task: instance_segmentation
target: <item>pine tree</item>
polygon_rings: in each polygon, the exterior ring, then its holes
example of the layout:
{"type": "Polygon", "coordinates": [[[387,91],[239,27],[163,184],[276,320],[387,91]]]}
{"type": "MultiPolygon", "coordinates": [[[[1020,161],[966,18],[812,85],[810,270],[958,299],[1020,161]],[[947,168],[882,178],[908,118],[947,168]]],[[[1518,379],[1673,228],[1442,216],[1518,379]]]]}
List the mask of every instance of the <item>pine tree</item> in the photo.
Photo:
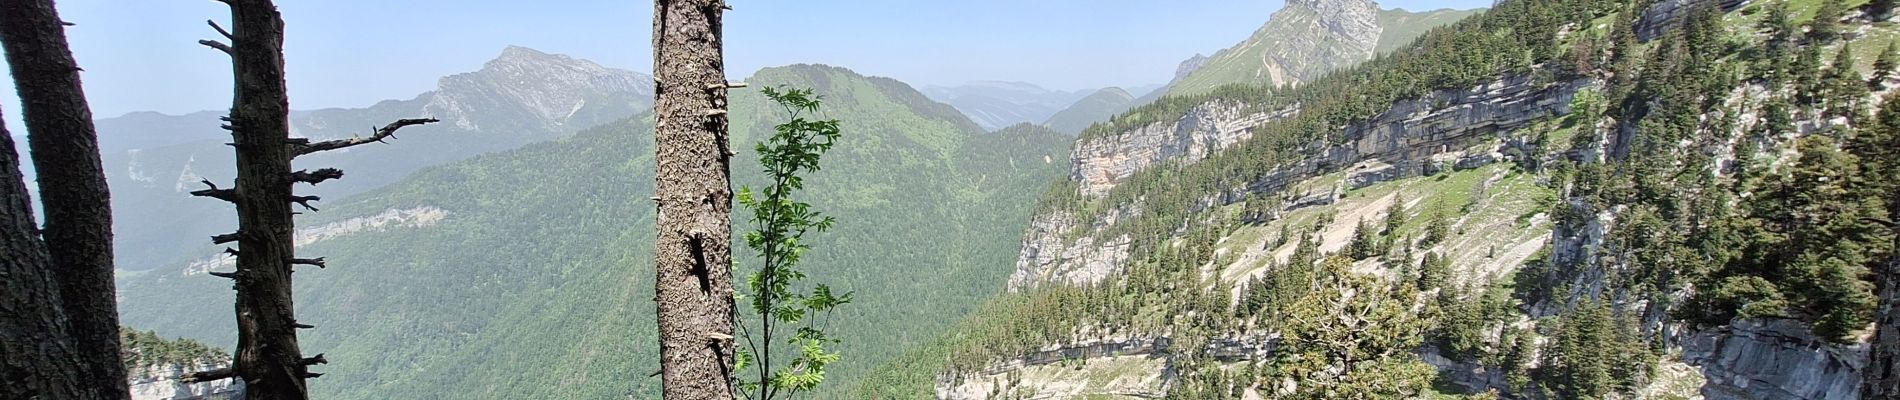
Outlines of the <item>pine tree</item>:
{"type": "Polygon", "coordinates": [[[1411,398],[1428,388],[1434,374],[1431,367],[1419,361],[1411,352],[1420,342],[1426,323],[1411,310],[1412,300],[1387,295],[1391,287],[1375,277],[1356,274],[1350,271],[1352,261],[1342,257],[1329,257],[1320,267],[1314,288],[1289,306],[1283,329],[1283,340],[1270,364],[1270,381],[1277,382],[1283,378],[1299,381],[1294,398],[1411,398]]]}
{"type": "Polygon", "coordinates": [[[1846,8],[1842,0],[1824,0],[1809,25],[1809,29],[1806,35],[1813,45],[1829,43],[1840,38],[1842,34],[1841,20],[1845,17],[1846,8]]]}
{"type": "Polygon", "coordinates": [[[1420,242],[1420,246],[1427,248],[1438,244],[1450,238],[1450,223],[1447,218],[1441,210],[1434,210],[1430,218],[1427,223],[1425,234],[1420,242]]]}
{"type": "Polygon", "coordinates": [[[1352,235],[1352,239],[1347,246],[1347,254],[1355,260],[1361,260],[1375,257],[1382,253],[1379,247],[1379,240],[1371,228],[1367,225],[1365,220],[1361,219],[1355,227],[1352,235]]]}
{"type": "Polygon", "coordinates": [[[1869,92],[1866,82],[1857,71],[1851,42],[1842,45],[1828,71],[1829,115],[1858,119],[1862,113],[1860,108],[1869,92]]]}
{"type": "Polygon", "coordinates": [[[1544,352],[1544,364],[1549,370],[1550,380],[1560,397],[1578,399],[1602,399],[1616,388],[1611,370],[1617,366],[1614,321],[1607,306],[1591,301],[1565,314],[1560,321],[1560,325],[1544,352]]]}
{"type": "Polygon", "coordinates": [[[10,136],[5,144],[1,178],[8,204],[3,204],[6,260],[0,268],[0,278],[22,282],[8,282],[0,306],[8,315],[18,310],[23,315],[0,317],[0,349],[6,350],[0,373],[0,386],[20,386],[0,389],[0,398],[68,398],[109,400],[129,398],[121,356],[114,272],[109,193],[92,117],[60,17],[51,0],[0,0],[0,41],[20,98],[45,219],[43,228],[35,228],[10,136]],[[65,346],[66,352],[29,356],[15,350],[33,351],[65,346]],[[52,364],[33,363],[40,356],[51,357],[52,364]],[[17,356],[28,362],[17,365],[10,359],[17,356]]]}
{"type": "Polygon", "coordinates": [[[1406,218],[1405,200],[1403,196],[1395,196],[1393,203],[1387,208],[1384,220],[1384,229],[1380,234],[1390,237],[1396,237],[1405,222],[1406,218]]]}
{"type": "Polygon", "coordinates": [[[1896,68],[1900,68],[1900,40],[1889,42],[1891,43],[1877,57],[1873,67],[1874,69],[1872,78],[1868,82],[1869,88],[1876,89],[1883,87],[1886,81],[1893,78],[1896,68]]]}
{"type": "Polygon", "coordinates": [[[1760,77],[1771,83],[1779,83],[1786,82],[1790,74],[1790,60],[1794,47],[1794,36],[1799,28],[1793,23],[1785,2],[1774,2],[1764,5],[1763,17],[1756,25],[1757,30],[1764,33],[1766,37],[1762,43],[1762,50],[1755,66],[1760,77]]]}
{"type": "MultiPolygon", "coordinates": [[[[1892,241],[1887,261],[1873,270],[1878,288],[1874,335],[1869,344],[1869,366],[1863,370],[1862,399],[1900,398],[1900,232],[1889,232],[1892,241]]],[[[1864,191],[1875,195],[1886,194],[1885,206],[1889,223],[1900,218],[1900,196],[1891,195],[1900,192],[1900,102],[1890,93],[1871,123],[1865,124],[1854,138],[1849,148],[1864,162],[1863,170],[1867,177],[1864,191]]],[[[1886,226],[1890,231],[1896,227],[1886,226]]]]}
{"type": "Polygon", "coordinates": [[[1451,275],[1449,258],[1440,256],[1435,252],[1427,252],[1421,257],[1417,287],[1421,291],[1427,291],[1443,287],[1451,275]]]}

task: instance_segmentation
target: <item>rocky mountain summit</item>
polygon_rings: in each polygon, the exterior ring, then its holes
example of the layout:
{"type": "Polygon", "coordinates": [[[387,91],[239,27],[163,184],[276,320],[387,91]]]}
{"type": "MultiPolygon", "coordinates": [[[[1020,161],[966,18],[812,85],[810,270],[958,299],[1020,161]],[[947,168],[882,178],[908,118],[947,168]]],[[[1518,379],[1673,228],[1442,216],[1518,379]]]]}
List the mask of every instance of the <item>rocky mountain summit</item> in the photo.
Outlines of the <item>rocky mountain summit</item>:
{"type": "Polygon", "coordinates": [[[1284,8],[1273,14],[1269,21],[1246,40],[1214,54],[1203,62],[1197,63],[1192,59],[1183,63],[1181,70],[1192,70],[1174,84],[1169,93],[1179,95],[1202,93],[1223,85],[1237,83],[1279,85],[1294,84],[1313,79],[1328,71],[1357,64],[1371,58],[1379,46],[1385,27],[1380,24],[1380,8],[1373,0],[1289,0],[1284,8]]]}

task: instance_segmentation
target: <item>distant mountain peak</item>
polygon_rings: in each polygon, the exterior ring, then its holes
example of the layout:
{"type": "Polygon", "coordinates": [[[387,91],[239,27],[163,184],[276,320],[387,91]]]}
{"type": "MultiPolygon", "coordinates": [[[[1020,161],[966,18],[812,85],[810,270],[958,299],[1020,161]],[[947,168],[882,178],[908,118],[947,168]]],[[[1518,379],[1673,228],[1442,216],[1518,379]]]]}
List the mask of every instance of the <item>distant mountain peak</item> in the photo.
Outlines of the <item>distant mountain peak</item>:
{"type": "MultiPolygon", "coordinates": [[[[461,129],[475,129],[501,121],[520,122],[518,118],[497,119],[485,114],[497,112],[526,114],[540,123],[510,128],[544,129],[557,131],[586,127],[570,125],[571,120],[603,105],[598,103],[649,104],[653,93],[651,76],[637,72],[606,67],[592,61],[559,54],[552,54],[526,47],[510,45],[504,48],[498,57],[489,61],[478,71],[447,76],[439,80],[437,90],[429,95],[425,111],[461,129]]],[[[607,121],[587,118],[586,125],[607,121]]]]}

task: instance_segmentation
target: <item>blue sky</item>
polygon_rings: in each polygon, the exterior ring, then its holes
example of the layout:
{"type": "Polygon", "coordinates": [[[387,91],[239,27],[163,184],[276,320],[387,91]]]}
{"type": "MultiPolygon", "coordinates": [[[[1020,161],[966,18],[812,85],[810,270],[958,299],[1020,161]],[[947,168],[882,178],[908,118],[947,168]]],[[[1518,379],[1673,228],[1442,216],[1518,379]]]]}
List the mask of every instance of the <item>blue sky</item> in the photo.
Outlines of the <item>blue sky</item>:
{"type": "MultiPolygon", "coordinates": [[[[894,77],[915,85],[945,85],[974,80],[1021,80],[1061,90],[1164,83],[1179,61],[1196,53],[1210,53],[1244,39],[1282,5],[1281,0],[970,0],[948,1],[730,0],[735,9],[726,16],[728,71],[738,79],[764,67],[796,63],[823,63],[847,67],[866,74],[894,77]]],[[[633,0],[279,0],[287,25],[287,58],[293,108],[362,107],[384,99],[405,99],[432,88],[437,77],[473,70],[511,44],[590,59],[609,66],[647,72],[651,69],[650,30],[652,2],[633,0]]],[[[61,17],[78,25],[67,28],[97,117],[111,117],[134,111],[178,113],[228,108],[230,91],[228,59],[194,41],[216,36],[203,21],[229,18],[224,6],[211,0],[60,0],[61,17]]],[[[1490,0],[1391,0],[1381,6],[1417,9],[1488,7],[1490,0]]],[[[19,115],[14,96],[0,96],[7,117],[19,115]]]]}

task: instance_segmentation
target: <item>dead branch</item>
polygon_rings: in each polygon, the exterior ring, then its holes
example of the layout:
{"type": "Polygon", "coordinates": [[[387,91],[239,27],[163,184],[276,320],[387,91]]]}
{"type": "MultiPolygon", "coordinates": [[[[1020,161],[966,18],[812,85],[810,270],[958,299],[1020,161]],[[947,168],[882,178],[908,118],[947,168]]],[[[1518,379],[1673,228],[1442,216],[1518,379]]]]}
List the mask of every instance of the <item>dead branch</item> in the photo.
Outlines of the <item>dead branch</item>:
{"type": "Polygon", "coordinates": [[[324,181],[334,179],[339,179],[345,175],[340,169],[330,168],[324,168],[312,172],[305,170],[296,171],[291,174],[292,180],[296,182],[302,182],[316,185],[324,181]]]}
{"type": "Polygon", "coordinates": [[[326,265],[325,258],[321,257],[311,259],[295,258],[290,258],[287,262],[294,265],[312,265],[323,269],[326,265]]]}
{"type": "Polygon", "coordinates": [[[416,119],[402,119],[384,126],[374,131],[370,137],[353,137],[349,139],[342,139],[300,144],[292,143],[293,149],[293,157],[324,151],[340,149],[375,142],[382,142],[387,138],[393,138],[396,131],[404,127],[439,122],[439,120],[432,118],[420,118],[416,119]]]}
{"type": "Polygon", "coordinates": [[[218,50],[228,55],[235,55],[234,51],[230,46],[218,41],[210,40],[201,40],[197,43],[218,50]]]}
{"type": "Polygon", "coordinates": [[[178,379],[186,383],[198,383],[230,378],[235,377],[235,371],[230,368],[220,368],[211,370],[195,372],[187,374],[178,379]]]}
{"type": "Polygon", "coordinates": [[[206,23],[215,30],[221,35],[227,39],[234,40],[234,36],[228,31],[222,27],[212,20],[206,20],[206,23]]]}
{"type": "Polygon", "coordinates": [[[207,179],[201,179],[202,183],[209,187],[208,189],[199,190],[190,192],[192,196],[209,197],[235,203],[237,200],[237,195],[235,189],[221,189],[207,179]]]}
{"type": "Polygon", "coordinates": [[[312,195],[314,196],[291,196],[290,201],[299,205],[310,211],[321,211],[308,203],[312,201],[319,201],[321,197],[312,195]]]}

